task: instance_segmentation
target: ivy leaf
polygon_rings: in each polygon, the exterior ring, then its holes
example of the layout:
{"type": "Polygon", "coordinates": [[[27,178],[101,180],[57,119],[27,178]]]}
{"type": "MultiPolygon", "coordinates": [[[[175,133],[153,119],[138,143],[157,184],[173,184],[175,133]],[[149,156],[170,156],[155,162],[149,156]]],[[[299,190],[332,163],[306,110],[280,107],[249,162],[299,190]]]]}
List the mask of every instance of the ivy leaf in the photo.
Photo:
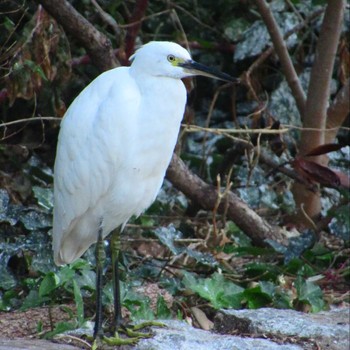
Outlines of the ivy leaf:
{"type": "Polygon", "coordinates": [[[256,286],[252,288],[249,288],[244,291],[244,297],[246,298],[248,306],[251,309],[255,309],[268,305],[272,302],[275,292],[275,286],[274,284],[270,282],[262,281],[256,286]]]}
{"type": "Polygon", "coordinates": [[[51,272],[50,272],[46,274],[41,283],[39,287],[39,297],[41,298],[47,296],[48,296],[58,287],[60,283],[60,279],[59,278],[55,273],[51,272]]]}
{"type": "Polygon", "coordinates": [[[185,286],[198,294],[203,298],[209,301],[215,309],[226,308],[234,308],[236,309],[241,307],[241,303],[243,299],[243,288],[225,279],[223,275],[219,273],[214,273],[210,278],[202,279],[197,279],[192,275],[186,272],[184,277],[183,282],[185,286]]]}
{"type": "Polygon", "coordinates": [[[319,286],[315,284],[309,280],[305,280],[299,275],[295,281],[295,287],[297,291],[297,294],[299,301],[309,304],[311,307],[312,312],[318,312],[324,309],[325,303],[324,303],[322,291],[319,286]]]}

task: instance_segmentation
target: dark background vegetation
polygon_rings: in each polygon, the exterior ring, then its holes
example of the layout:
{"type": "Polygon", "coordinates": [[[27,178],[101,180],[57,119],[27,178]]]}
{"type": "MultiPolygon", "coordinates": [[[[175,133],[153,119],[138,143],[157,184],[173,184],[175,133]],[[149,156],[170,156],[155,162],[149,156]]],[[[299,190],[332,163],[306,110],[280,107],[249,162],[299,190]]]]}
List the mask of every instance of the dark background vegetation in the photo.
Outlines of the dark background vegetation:
{"type": "MultiPolygon", "coordinates": [[[[193,317],[193,307],[203,309],[209,320],[218,308],[257,308],[267,306],[316,312],[348,301],[349,271],[349,41],[349,15],[344,11],[345,1],[272,1],[269,8],[264,1],[233,0],[203,1],[26,1],[7,0],[0,3],[0,106],[0,310],[8,312],[46,305],[70,305],[66,310],[70,320],[52,325],[53,333],[83,325],[92,313],[95,288],[94,257],[91,249],[73,265],[58,268],[54,266],[51,254],[52,192],[53,168],[59,123],[69,105],[81,90],[102,71],[128,62],[128,58],[138,46],[152,40],[171,40],[187,47],[197,61],[220,69],[243,80],[239,86],[232,86],[204,78],[186,79],[189,95],[182,130],[168,176],[157,200],[145,214],[131,221],[124,232],[122,264],[123,302],[131,319],[176,318],[193,317]],[[75,8],[66,10],[70,3],[75,8]]],[[[111,287],[108,282],[104,292],[105,303],[111,303],[111,287]]]]}

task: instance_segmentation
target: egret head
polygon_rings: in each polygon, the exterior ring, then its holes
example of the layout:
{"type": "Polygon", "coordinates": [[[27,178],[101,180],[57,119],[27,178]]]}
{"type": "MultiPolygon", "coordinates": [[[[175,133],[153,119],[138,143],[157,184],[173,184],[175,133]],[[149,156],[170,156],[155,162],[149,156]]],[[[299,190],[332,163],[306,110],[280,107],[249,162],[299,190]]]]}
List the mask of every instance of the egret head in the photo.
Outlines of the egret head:
{"type": "Polygon", "coordinates": [[[230,82],[237,82],[239,80],[219,71],[196,62],[192,59],[188,51],[176,43],[170,42],[161,42],[153,41],[146,44],[136,51],[130,58],[132,62],[132,67],[135,69],[154,76],[164,76],[178,79],[198,75],[206,76],[230,82]]]}

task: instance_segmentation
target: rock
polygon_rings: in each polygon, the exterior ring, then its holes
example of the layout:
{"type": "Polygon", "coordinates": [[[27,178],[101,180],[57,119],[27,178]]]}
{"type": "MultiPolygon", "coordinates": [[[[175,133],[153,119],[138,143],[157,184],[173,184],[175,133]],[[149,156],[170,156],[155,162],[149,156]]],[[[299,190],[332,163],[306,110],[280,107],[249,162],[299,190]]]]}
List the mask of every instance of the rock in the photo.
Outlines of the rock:
{"type": "Polygon", "coordinates": [[[34,339],[25,339],[21,338],[15,339],[4,339],[0,338],[0,350],[81,350],[81,348],[63,344],[59,344],[52,342],[44,340],[34,339]]]}
{"type": "Polygon", "coordinates": [[[349,326],[350,314],[349,309],[345,308],[336,309],[331,311],[308,314],[291,310],[285,310],[265,308],[256,310],[221,310],[216,316],[214,322],[214,329],[223,334],[235,332],[239,334],[248,334],[254,336],[262,336],[277,340],[291,337],[300,344],[304,343],[304,348],[313,348],[306,345],[317,344],[321,349],[338,350],[349,350],[350,346],[349,341],[349,326]]]}
{"type": "Polygon", "coordinates": [[[303,350],[302,347],[290,344],[280,345],[269,340],[241,337],[230,335],[223,335],[194,328],[182,321],[163,321],[167,326],[167,328],[151,328],[155,335],[153,338],[142,340],[132,349],[135,350],[219,350],[303,350]]]}
{"type": "MultiPolygon", "coordinates": [[[[290,310],[283,310],[266,308],[255,310],[220,310],[214,320],[214,332],[194,328],[184,322],[175,320],[161,321],[168,327],[164,328],[152,327],[154,338],[142,339],[136,346],[123,346],[113,348],[120,350],[245,350],[312,350],[316,349],[329,350],[349,350],[349,310],[344,308],[315,314],[307,314],[290,310]]],[[[78,343],[78,348],[70,345],[59,344],[49,341],[34,339],[23,338],[21,339],[0,339],[0,350],[78,350],[83,348],[83,344],[78,343]]],[[[66,338],[62,335],[61,342],[66,338]]],[[[79,333],[74,336],[79,338],[79,333]]]]}

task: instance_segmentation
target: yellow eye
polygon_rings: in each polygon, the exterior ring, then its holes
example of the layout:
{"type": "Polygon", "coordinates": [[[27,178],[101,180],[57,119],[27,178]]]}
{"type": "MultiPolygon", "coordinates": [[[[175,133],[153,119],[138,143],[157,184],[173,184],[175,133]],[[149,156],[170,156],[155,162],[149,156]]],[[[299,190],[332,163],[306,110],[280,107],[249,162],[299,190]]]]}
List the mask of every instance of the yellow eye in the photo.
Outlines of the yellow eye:
{"type": "Polygon", "coordinates": [[[167,58],[169,62],[174,62],[176,59],[174,55],[168,55],[167,58]]]}

